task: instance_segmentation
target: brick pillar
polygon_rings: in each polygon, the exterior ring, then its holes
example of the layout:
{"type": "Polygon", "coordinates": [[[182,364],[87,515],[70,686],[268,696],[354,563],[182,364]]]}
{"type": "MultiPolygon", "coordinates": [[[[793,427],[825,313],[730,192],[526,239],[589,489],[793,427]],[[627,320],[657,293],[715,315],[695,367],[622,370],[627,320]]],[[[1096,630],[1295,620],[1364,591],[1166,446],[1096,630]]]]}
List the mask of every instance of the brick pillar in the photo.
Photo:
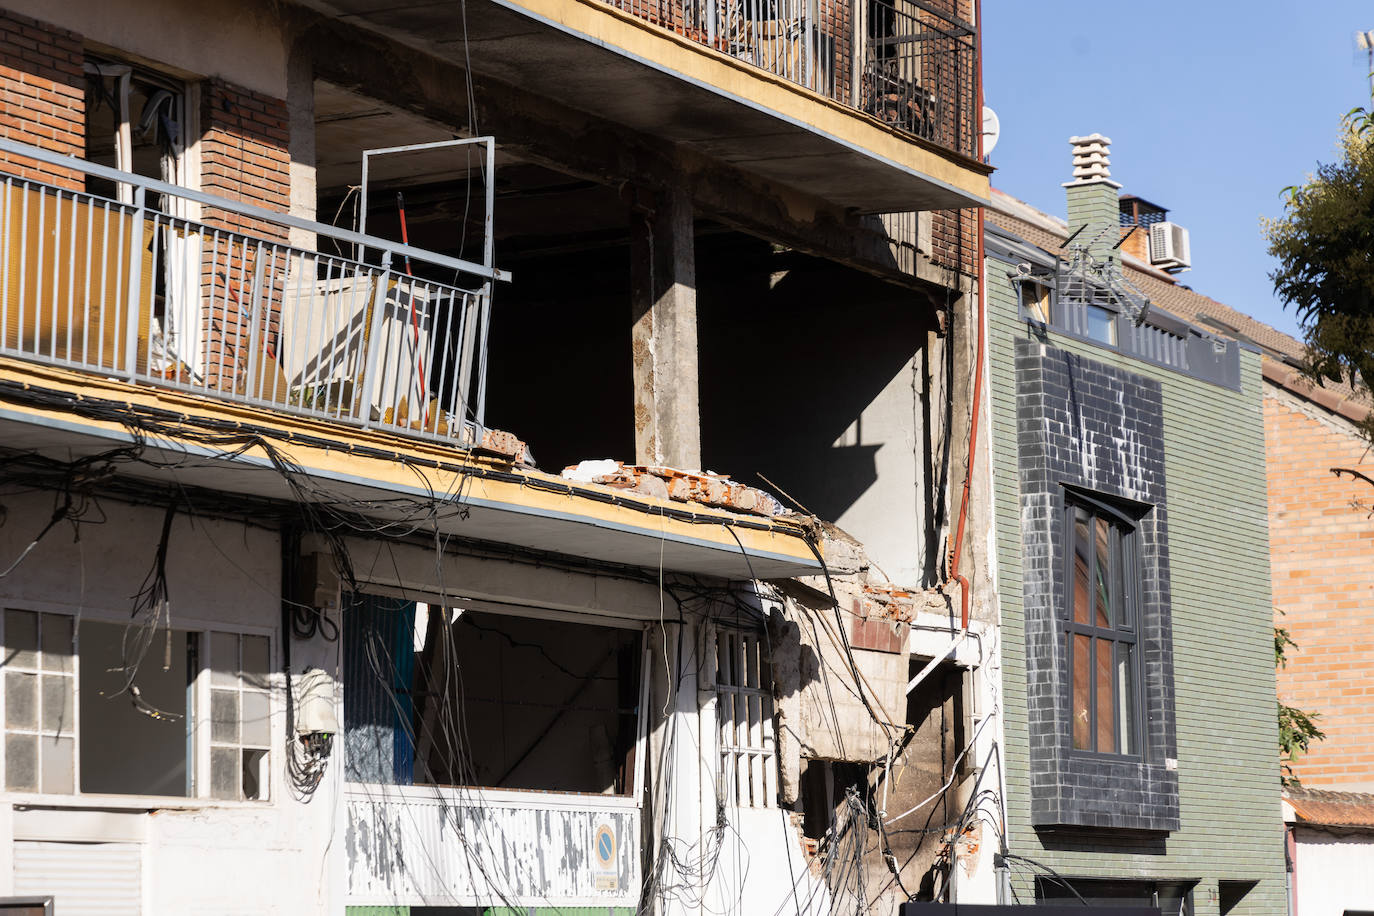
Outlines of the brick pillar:
{"type": "MultiPolygon", "coordinates": [[[[66,155],[83,156],[85,143],[85,102],[82,42],[78,34],[9,12],[0,12],[0,101],[4,101],[0,119],[0,136],[66,155]]],[[[78,172],[36,162],[29,158],[0,154],[0,169],[4,174],[46,182],[70,190],[84,189],[84,177],[78,172]]]]}
{"type": "MultiPolygon", "coordinates": [[[[283,244],[258,247],[255,241],[227,235],[217,240],[206,239],[202,267],[207,306],[203,311],[207,385],[279,401],[287,395],[276,370],[281,301],[289,258],[283,244]],[[260,293],[265,306],[256,329],[248,308],[257,282],[265,284],[260,293]],[[251,380],[246,370],[251,363],[260,369],[251,380]]],[[[202,96],[201,189],[209,193],[283,214],[290,207],[290,167],[287,102],[213,78],[206,83],[202,96]]],[[[205,224],[284,244],[290,233],[281,225],[206,206],[201,217],[205,224]]]]}
{"type": "Polygon", "coordinates": [[[632,298],[632,343],[636,462],[643,464],[664,465],[684,469],[701,469],[693,214],[690,196],[678,189],[639,200],[631,216],[632,298]]]}

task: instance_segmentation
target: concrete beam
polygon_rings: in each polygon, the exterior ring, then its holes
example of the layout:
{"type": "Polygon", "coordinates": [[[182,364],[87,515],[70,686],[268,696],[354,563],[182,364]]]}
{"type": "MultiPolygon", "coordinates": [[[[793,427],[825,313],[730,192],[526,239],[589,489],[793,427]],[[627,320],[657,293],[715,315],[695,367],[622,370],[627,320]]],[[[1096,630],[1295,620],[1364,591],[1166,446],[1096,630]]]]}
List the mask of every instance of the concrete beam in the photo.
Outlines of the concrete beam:
{"type": "Polygon", "coordinates": [[[631,305],[635,450],[637,463],[695,470],[701,467],[696,290],[692,201],[682,188],[658,194],[635,194],[631,214],[631,305]]]}

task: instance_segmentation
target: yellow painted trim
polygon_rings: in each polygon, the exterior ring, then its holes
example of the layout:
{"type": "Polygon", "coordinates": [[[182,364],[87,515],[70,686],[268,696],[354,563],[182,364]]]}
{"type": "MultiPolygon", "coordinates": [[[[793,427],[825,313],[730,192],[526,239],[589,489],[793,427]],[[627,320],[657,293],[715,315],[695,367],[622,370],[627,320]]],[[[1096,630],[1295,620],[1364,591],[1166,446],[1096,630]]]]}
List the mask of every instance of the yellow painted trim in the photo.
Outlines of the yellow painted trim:
{"type": "MultiPolygon", "coordinates": [[[[175,412],[191,417],[241,423],[246,426],[269,429],[285,440],[293,436],[309,436],[337,443],[337,448],[296,441],[281,441],[277,446],[309,473],[371,481],[380,487],[413,490],[419,483],[414,469],[397,461],[349,452],[350,446],[365,446],[418,460],[513,472],[525,477],[568,483],[555,475],[464,451],[450,446],[336,424],[218,400],[209,397],[96,377],[81,372],[37,365],[0,357],[0,380],[61,390],[80,396],[175,412]]],[[[737,553],[740,546],[723,526],[683,522],[577,496],[536,489],[514,482],[464,475],[450,470],[426,468],[424,474],[435,493],[462,493],[466,497],[521,509],[574,515],[592,524],[602,523],[642,531],[645,535],[695,539],[737,553]]],[[[771,532],[742,527],[734,529],[748,552],[773,554],[809,563],[815,561],[798,525],[774,522],[771,532]]],[[[0,401],[7,411],[31,417],[35,425],[52,427],[54,420],[118,437],[126,432],[119,423],[75,416],[66,410],[0,401]]],[[[727,521],[741,517],[768,524],[764,517],[745,516],[701,504],[670,501],[619,492],[621,498],[727,521]]]]}
{"type": "Polygon", "coordinates": [[[990,198],[990,168],[902,133],[872,117],[793,82],[609,5],[605,0],[509,0],[533,14],[596,41],[619,48],[635,56],[655,62],[669,70],[754,103],[984,200],[990,198]]]}

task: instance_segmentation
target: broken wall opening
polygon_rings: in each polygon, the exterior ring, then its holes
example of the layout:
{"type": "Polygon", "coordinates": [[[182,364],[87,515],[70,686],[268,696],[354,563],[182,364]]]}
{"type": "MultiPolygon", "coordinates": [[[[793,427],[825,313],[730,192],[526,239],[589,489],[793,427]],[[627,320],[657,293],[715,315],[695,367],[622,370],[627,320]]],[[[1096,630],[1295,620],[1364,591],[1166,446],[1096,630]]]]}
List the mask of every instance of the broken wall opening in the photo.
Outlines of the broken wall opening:
{"type": "Polygon", "coordinates": [[[347,778],[354,782],[459,786],[623,795],[632,793],[639,720],[641,633],[637,630],[425,605],[396,599],[358,596],[345,611],[345,740],[348,752],[347,778]]]}
{"type": "Polygon", "coordinates": [[[937,328],[935,311],[925,293],[891,284],[843,265],[777,247],[768,242],[734,232],[698,237],[697,263],[703,460],[707,467],[730,473],[736,480],[788,493],[811,513],[835,523],[856,537],[895,582],[926,585],[934,570],[935,523],[930,429],[940,427],[941,399],[931,394],[942,367],[928,357],[937,328]]]}
{"type": "MultiPolygon", "coordinates": [[[[798,807],[803,815],[803,833],[828,874],[833,876],[831,889],[838,899],[864,897],[869,904],[898,885],[891,866],[896,866],[902,887],[917,900],[939,900],[945,890],[951,849],[961,852],[960,835],[975,823],[965,816],[969,803],[961,791],[974,770],[967,754],[960,755],[967,743],[967,673],[953,664],[942,664],[907,694],[905,717],[907,735],[899,740],[889,768],[881,757],[876,762],[804,759],[798,807]]],[[[914,679],[926,660],[911,658],[908,671],[914,679]]]]}
{"type": "MultiPolygon", "coordinates": [[[[487,352],[486,426],[508,430],[527,442],[539,466],[555,471],[586,458],[612,457],[630,461],[634,455],[630,298],[629,213],[617,190],[518,159],[497,146],[495,175],[487,176],[480,154],[465,147],[374,158],[369,164],[367,233],[385,239],[402,240],[401,207],[405,213],[404,235],[412,246],[451,256],[480,261],[485,234],[485,196],[491,180],[496,200],[493,227],[497,266],[512,272],[513,281],[494,284],[487,352]]],[[[445,140],[462,132],[323,81],[315,82],[317,212],[322,220],[355,228],[360,221],[358,185],[363,149],[445,140]]]]}

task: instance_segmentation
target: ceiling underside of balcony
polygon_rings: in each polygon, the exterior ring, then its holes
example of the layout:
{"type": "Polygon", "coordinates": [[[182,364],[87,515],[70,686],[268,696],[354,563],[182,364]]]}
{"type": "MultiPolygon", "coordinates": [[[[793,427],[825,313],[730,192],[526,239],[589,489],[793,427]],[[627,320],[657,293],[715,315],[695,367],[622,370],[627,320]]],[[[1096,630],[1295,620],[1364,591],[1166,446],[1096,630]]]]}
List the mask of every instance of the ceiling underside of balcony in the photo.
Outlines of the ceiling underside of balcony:
{"type": "Polygon", "coordinates": [[[545,97],[654,138],[667,141],[841,206],[868,213],[960,208],[981,205],[988,192],[986,169],[925,142],[901,136],[866,115],[825,100],[764,71],[617,12],[608,5],[584,0],[542,0],[538,12],[515,0],[474,0],[466,5],[466,24],[455,3],[397,3],[393,0],[310,0],[309,4],[349,22],[398,38],[476,73],[545,97]],[[604,38],[608,28],[633,48],[604,38]]]}

